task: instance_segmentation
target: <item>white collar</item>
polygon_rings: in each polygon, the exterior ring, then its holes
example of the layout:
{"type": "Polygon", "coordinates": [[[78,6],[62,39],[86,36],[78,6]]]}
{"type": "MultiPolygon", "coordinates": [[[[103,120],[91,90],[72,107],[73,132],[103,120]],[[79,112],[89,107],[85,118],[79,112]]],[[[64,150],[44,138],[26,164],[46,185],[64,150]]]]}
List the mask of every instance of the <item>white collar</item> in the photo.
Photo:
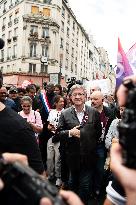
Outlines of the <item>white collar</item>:
{"type": "Polygon", "coordinates": [[[74,108],[76,113],[80,113],[85,112],[85,103],[83,109],[81,112],[79,112],[77,111],[74,105],[73,104],[73,108],[74,108]]]}

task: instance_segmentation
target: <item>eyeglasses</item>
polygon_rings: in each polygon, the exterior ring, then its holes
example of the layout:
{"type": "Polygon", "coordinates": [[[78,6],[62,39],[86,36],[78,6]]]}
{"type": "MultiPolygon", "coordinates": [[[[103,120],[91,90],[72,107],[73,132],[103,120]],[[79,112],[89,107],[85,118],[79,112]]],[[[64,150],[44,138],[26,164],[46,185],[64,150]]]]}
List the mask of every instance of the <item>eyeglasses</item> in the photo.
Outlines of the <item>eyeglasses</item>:
{"type": "Polygon", "coordinates": [[[83,93],[73,93],[72,96],[74,97],[79,96],[80,97],[86,95],[83,93]]]}

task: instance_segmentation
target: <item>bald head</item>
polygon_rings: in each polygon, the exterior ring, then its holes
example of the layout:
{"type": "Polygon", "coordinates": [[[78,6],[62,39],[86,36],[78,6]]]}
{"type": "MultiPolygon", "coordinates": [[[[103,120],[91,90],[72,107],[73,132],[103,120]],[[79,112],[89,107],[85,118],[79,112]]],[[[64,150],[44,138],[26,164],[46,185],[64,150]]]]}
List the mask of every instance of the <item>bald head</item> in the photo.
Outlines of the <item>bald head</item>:
{"type": "Polygon", "coordinates": [[[92,85],[90,89],[90,94],[91,94],[95,91],[101,91],[101,88],[97,85],[92,85]]]}
{"type": "Polygon", "coordinates": [[[103,94],[99,91],[95,91],[91,94],[90,99],[91,97],[91,102],[92,106],[96,108],[97,109],[103,106],[103,102],[104,98],[103,94]]]}
{"type": "Polygon", "coordinates": [[[6,87],[1,87],[0,90],[0,101],[3,102],[4,102],[5,98],[6,100],[7,95],[7,91],[6,87]]]}

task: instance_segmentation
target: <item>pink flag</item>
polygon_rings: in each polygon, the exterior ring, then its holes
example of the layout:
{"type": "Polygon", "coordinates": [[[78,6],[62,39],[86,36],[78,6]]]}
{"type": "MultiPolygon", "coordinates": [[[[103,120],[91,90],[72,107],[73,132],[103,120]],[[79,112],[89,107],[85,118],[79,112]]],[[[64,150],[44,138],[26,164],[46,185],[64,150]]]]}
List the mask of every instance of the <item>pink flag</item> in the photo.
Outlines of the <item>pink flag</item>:
{"type": "Polygon", "coordinates": [[[123,82],[121,81],[125,78],[124,77],[134,74],[133,73],[132,69],[129,63],[125,53],[123,49],[119,38],[118,39],[118,49],[117,62],[116,77],[116,87],[120,87],[118,86],[123,82]]]}
{"type": "Polygon", "coordinates": [[[126,54],[127,57],[130,65],[132,69],[134,74],[136,74],[136,42],[129,50],[126,54]]]}

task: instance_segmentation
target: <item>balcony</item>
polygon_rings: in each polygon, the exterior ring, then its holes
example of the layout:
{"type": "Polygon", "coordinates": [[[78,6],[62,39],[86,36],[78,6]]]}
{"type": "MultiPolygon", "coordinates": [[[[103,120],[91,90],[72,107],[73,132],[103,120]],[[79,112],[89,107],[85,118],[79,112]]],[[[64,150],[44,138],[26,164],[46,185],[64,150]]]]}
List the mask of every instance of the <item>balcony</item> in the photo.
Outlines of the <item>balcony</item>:
{"type": "Polygon", "coordinates": [[[8,38],[7,41],[10,45],[11,42],[11,38],[8,38]]]}
{"type": "Polygon", "coordinates": [[[14,19],[14,24],[17,24],[19,21],[19,19],[17,18],[14,19]]]}
{"type": "Polygon", "coordinates": [[[6,30],[5,29],[5,25],[2,26],[2,31],[6,30]]]}
{"type": "Polygon", "coordinates": [[[36,32],[30,31],[30,35],[29,33],[30,38],[33,38],[38,39],[38,32],[36,32]]]}
{"type": "Polygon", "coordinates": [[[8,27],[11,27],[12,25],[12,21],[8,22],[8,27]]]}
{"type": "Polygon", "coordinates": [[[14,42],[18,41],[17,40],[17,36],[14,36],[13,39],[14,42]]]}

